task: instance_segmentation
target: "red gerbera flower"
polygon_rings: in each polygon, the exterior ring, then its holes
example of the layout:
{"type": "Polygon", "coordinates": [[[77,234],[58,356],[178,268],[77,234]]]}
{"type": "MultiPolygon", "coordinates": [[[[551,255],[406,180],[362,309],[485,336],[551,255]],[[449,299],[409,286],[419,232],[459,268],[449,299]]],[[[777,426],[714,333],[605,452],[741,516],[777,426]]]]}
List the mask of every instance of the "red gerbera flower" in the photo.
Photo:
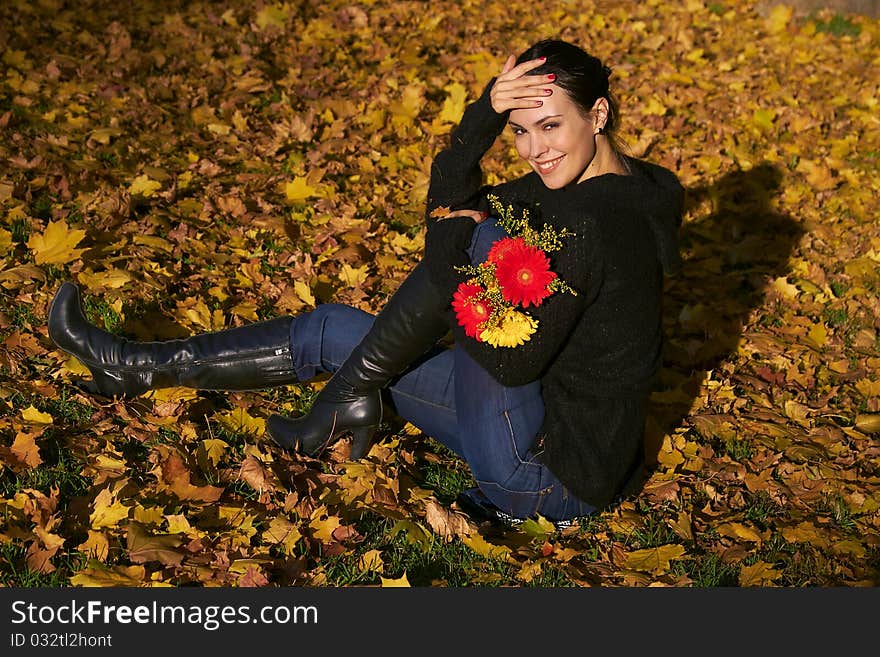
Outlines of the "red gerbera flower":
{"type": "Polygon", "coordinates": [[[484,293],[483,287],[468,283],[461,283],[453,296],[452,307],[455,312],[458,323],[464,327],[466,335],[481,341],[479,335],[482,331],[483,325],[492,312],[492,305],[486,300],[478,297],[484,293]]]}
{"type": "Polygon", "coordinates": [[[532,305],[538,306],[551,292],[548,286],[556,278],[556,274],[550,271],[549,260],[542,250],[520,241],[509,248],[496,266],[496,275],[503,296],[508,302],[526,307],[532,305]]]}
{"type": "Polygon", "coordinates": [[[507,237],[498,240],[495,242],[488,253],[486,261],[497,265],[509,251],[518,245],[522,245],[525,246],[525,242],[520,238],[515,238],[507,237]]]}

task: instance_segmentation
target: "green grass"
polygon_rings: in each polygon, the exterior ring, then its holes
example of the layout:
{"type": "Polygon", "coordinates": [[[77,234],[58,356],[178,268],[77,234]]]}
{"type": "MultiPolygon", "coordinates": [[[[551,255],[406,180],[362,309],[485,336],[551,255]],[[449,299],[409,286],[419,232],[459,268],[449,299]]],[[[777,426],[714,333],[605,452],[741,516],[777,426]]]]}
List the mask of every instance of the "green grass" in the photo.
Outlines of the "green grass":
{"type": "Polygon", "coordinates": [[[817,32],[825,33],[840,37],[843,36],[850,36],[855,37],[859,35],[861,31],[861,26],[839,14],[835,14],[830,20],[824,21],[813,19],[815,23],[817,32]]]}
{"type": "Polygon", "coordinates": [[[65,552],[59,551],[52,561],[56,568],[52,573],[43,573],[29,569],[26,562],[27,547],[16,541],[8,543],[0,543],[0,585],[10,587],[60,587],[69,585],[69,577],[83,568],[87,561],[86,556],[76,551],[65,552]]]}
{"type": "Polygon", "coordinates": [[[63,446],[60,440],[50,437],[39,441],[42,464],[19,473],[3,468],[3,476],[0,480],[0,497],[11,498],[19,491],[30,488],[37,490],[46,495],[51,493],[52,488],[58,488],[62,506],[74,496],[87,494],[91,481],[80,473],[84,462],[63,446]]]}
{"type": "Polygon", "coordinates": [[[744,519],[756,523],[762,529],[767,529],[771,524],[772,519],[782,514],[784,510],[771,498],[769,494],[763,491],[746,494],[746,506],[744,512],[744,519]]]}
{"type": "Polygon", "coordinates": [[[695,555],[688,559],[674,562],[670,568],[673,575],[687,575],[692,581],[691,586],[697,588],[705,588],[738,586],[739,566],[735,563],[724,563],[719,556],[713,553],[695,555]]]}
{"type": "Polygon", "coordinates": [[[724,442],[724,451],[729,457],[739,462],[746,461],[752,457],[753,451],[751,442],[747,440],[737,439],[731,439],[724,442]]]}
{"type": "MultiPolygon", "coordinates": [[[[356,523],[356,528],[366,539],[354,549],[339,555],[320,558],[330,585],[337,586],[380,584],[382,578],[397,579],[406,574],[407,580],[412,586],[442,585],[451,587],[472,586],[475,576],[484,581],[496,580],[500,583],[516,583],[509,564],[504,561],[483,557],[456,539],[446,543],[431,533],[426,542],[412,541],[404,531],[392,532],[396,520],[383,517],[368,511],[356,523]],[[358,563],[363,554],[374,549],[380,551],[383,564],[383,573],[362,572],[358,563]]],[[[557,585],[565,576],[550,568],[541,581],[557,583],[547,585],[557,585]]]]}
{"type": "Polygon", "coordinates": [[[824,495],[815,508],[816,513],[820,516],[827,516],[833,521],[836,527],[845,532],[850,533],[856,531],[857,527],[851,511],[841,495],[838,494],[834,495],[824,495]]]}
{"type": "Polygon", "coordinates": [[[444,504],[451,504],[462,491],[476,486],[470,471],[464,464],[458,456],[438,442],[428,439],[431,452],[440,457],[439,461],[423,459],[418,466],[425,486],[432,489],[440,502],[444,504]]]}
{"type": "Polygon", "coordinates": [[[108,331],[114,333],[118,331],[122,323],[121,317],[106,301],[92,295],[88,295],[83,301],[84,312],[89,320],[108,331]]]}

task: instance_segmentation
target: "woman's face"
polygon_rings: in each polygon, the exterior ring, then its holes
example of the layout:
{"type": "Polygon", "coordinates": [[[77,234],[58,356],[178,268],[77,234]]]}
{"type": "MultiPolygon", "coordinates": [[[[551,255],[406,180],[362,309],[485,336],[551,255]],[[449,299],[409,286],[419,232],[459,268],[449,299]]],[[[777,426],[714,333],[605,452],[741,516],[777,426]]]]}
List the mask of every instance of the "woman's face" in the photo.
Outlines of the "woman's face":
{"type": "Polygon", "coordinates": [[[586,118],[563,89],[553,84],[548,87],[554,92],[543,100],[542,107],[510,110],[509,123],[513,130],[515,145],[519,155],[526,160],[548,188],[557,189],[581,178],[596,153],[594,111],[586,118]]]}

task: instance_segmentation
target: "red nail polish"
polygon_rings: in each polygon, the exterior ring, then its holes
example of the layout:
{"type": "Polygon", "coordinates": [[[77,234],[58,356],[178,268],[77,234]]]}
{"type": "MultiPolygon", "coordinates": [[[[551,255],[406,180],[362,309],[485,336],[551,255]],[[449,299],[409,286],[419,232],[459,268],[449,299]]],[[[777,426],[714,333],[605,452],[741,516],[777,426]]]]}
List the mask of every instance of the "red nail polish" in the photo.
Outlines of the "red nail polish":
{"type": "Polygon", "coordinates": [[[547,76],[550,81],[554,81],[556,79],[556,75],[551,73],[547,76]]]}
{"type": "Polygon", "coordinates": [[[542,61],[546,61],[546,56],[543,56],[538,58],[542,61]]]}

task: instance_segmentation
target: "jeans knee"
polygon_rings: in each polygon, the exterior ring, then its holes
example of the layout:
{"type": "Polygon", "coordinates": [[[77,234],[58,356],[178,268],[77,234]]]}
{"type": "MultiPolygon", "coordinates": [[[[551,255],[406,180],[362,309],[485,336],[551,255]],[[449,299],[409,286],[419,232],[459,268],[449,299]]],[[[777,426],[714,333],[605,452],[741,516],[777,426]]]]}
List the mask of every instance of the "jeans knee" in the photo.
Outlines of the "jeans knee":
{"type": "Polygon", "coordinates": [[[490,217],[477,225],[473,233],[470,246],[468,252],[472,263],[477,264],[485,261],[492,246],[496,241],[509,235],[497,222],[497,218],[490,217]]]}

